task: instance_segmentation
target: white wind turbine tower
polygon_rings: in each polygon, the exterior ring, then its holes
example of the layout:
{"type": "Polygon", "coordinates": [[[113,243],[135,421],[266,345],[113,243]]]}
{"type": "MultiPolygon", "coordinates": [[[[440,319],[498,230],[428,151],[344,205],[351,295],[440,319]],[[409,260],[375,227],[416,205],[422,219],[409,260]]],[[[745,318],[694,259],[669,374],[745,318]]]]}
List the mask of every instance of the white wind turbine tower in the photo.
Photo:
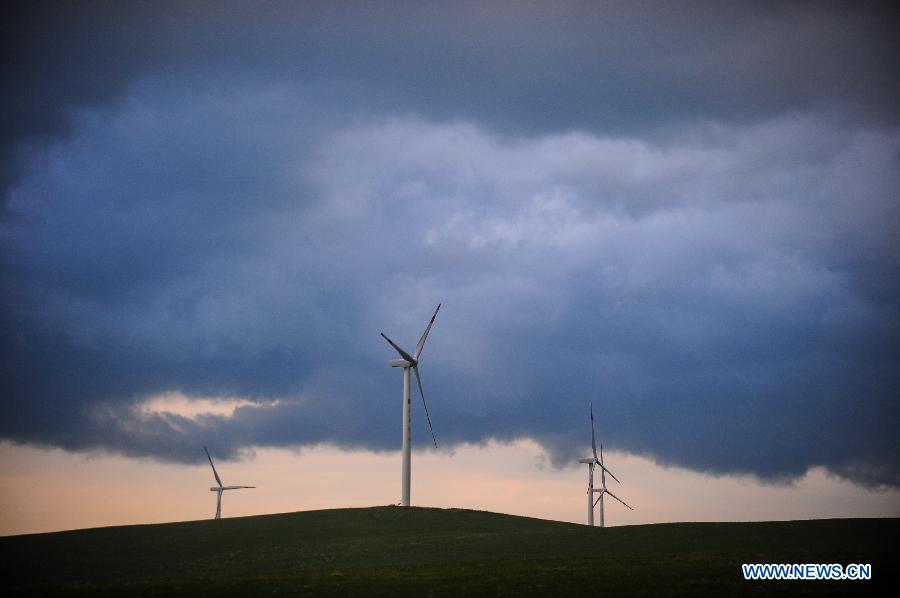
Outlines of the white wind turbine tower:
{"type": "Polygon", "coordinates": [[[215,479],[218,485],[217,487],[211,487],[210,491],[217,493],[217,505],[215,517],[216,520],[221,519],[221,509],[222,493],[227,490],[231,490],[249,488],[255,488],[255,486],[224,486],[214,466],[213,462],[206,446],[204,446],[204,451],[205,451],[212,469],[215,479]]]}
{"type": "Polygon", "coordinates": [[[605,527],[604,514],[604,504],[603,500],[605,493],[610,495],[629,509],[634,511],[634,509],[606,488],[606,475],[607,473],[620,483],[614,474],[606,468],[603,462],[602,444],[601,443],[599,458],[597,452],[595,427],[591,401],[590,410],[590,414],[592,434],[592,446],[593,458],[584,459],[580,459],[579,462],[589,465],[589,481],[587,494],[588,500],[588,526],[594,526],[594,508],[598,502],[600,505],[600,527],[605,527]],[[598,490],[594,488],[594,468],[599,464],[601,471],[601,486],[598,490]],[[594,498],[594,493],[599,494],[596,500],[594,498]]]}
{"type": "Polygon", "coordinates": [[[410,507],[411,452],[410,436],[411,430],[410,401],[410,370],[414,371],[435,448],[437,447],[420,377],[418,365],[419,359],[427,337],[432,327],[441,305],[440,303],[435,310],[427,327],[416,345],[415,354],[411,355],[396,344],[381,331],[380,335],[400,354],[401,359],[393,359],[388,362],[391,367],[399,367],[403,369],[403,403],[402,412],[403,422],[402,445],[402,492],[400,506],[410,507]]]}

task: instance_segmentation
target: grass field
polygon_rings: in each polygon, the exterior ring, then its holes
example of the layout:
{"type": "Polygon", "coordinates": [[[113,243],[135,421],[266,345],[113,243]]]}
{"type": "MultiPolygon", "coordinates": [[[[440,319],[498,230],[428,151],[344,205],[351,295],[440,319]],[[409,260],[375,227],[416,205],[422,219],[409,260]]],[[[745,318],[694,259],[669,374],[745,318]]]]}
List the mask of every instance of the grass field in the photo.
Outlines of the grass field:
{"type": "Polygon", "coordinates": [[[687,523],[601,528],[469,510],[384,507],[363,509],[341,509],[183,523],[114,527],[0,538],[0,569],[6,590],[18,595],[69,595],[87,592],[100,595],[320,595],[515,596],[547,595],[560,596],[718,594],[868,593],[897,585],[899,519],[857,519],[746,523],[687,523]],[[798,563],[872,563],[872,581],[743,581],[741,562],[798,563]]]}

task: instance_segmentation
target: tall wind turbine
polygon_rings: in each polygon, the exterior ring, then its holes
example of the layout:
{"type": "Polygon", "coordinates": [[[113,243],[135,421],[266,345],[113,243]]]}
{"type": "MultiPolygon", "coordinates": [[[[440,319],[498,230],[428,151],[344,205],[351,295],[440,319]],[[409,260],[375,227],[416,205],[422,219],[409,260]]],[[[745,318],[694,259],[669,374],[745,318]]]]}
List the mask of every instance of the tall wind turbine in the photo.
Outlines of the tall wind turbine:
{"type": "Polygon", "coordinates": [[[602,443],[600,446],[600,453],[598,458],[596,439],[595,426],[591,401],[590,408],[590,413],[592,437],[592,446],[593,458],[583,459],[578,460],[581,463],[588,464],[589,468],[589,479],[587,495],[588,499],[588,525],[594,526],[594,508],[599,502],[600,506],[600,527],[605,527],[604,514],[604,504],[603,500],[605,493],[610,495],[629,509],[635,510],[606,488],[606,474],[608,473],[617,482],[621,482],[604,465],[603,460],[602,443]],[[597,465],[600,465],[601,475],[601,486],[598,490],[594,488],[594,470],[597,465]],[[594,500],[595,493],[600,495],[594,500]]]}
{"type": "Polygon", "coordinates": [[[222,493],[227,490],[231,490],[249,488],[255,488],[255,486],[224,486],[215,468],[212,460],[206,446],[204,446],[204,451],[205,451],[212,469],[215,479],[218,485],[217,487],[211,487],[210,491],[217,493],[217,502],[216,513],[214,519],[221,519],[221,511],[222,493]]]}
{"type": "Polygon", "coordinates": [[[437,448],[436,440],[425,399],[418,366],[421,353],[428,335],[433,325],[441,304],[439,304],[435,310],[427,327],[416,345],[415,353],[411,355],[395,343],[382,332],[380,334],[398,353],[402,359],[393,359],[388,362],[391,367],[400,367],[403,371],[403,401],[402,412],[403,422],[402,445],[402,492],[400,506],[410,507],[411,451],[410,437],[411,431],[410,398],[410,369],[414,372],[435,448],[437,448]]]}

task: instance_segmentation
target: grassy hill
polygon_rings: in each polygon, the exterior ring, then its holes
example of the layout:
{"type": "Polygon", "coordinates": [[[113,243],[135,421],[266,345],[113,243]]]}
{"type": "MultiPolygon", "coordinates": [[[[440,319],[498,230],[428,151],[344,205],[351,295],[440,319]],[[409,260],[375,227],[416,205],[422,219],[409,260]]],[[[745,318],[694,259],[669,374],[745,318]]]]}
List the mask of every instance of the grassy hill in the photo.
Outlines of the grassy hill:
{"type": "Polygon", "coordinates": [[[593,596],[600,594],[691,594],[865,592],[897,585],[899,519],[860,519],[746,523],[688,523],[599,528],[485,512],[451,509],[379,507],[363,509],[341,509],[169,524],[114,527],[0,538],[0,569],[5,589],[19,595],[68,595],[88,592],[101,595],[311,595],[526,596],[530,595],[593,596]],[[810,581],[748,582],[741,577],[741,562],[796,563],[872,563],[872,581],[810,581]]]}

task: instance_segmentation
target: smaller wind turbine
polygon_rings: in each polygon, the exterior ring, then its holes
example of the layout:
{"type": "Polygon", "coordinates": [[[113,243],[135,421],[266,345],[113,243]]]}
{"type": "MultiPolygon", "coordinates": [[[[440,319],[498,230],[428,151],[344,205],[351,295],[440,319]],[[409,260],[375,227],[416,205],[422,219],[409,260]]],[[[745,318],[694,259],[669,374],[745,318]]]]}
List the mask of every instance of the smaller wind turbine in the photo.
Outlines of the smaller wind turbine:
{"type": "Polygon", "coordinates": [[[213,462],[206,446],[204,446],[204,451],[205,451],[212,469],[215,479],[218,485],[217,487],[211,487],[210,491],[217,493],[217,502],[216,513],[214,519],[221,519],[221,511],[222,493],[227,490],[231,490],[249,488],[255,488],[255,486],[224,486],[214,466],[213,462]]]}
{"type": "Polygon", "coordinates": [[[606,488],[606,474],[608,473],[617,482],[621,483],[616,476],[604,466],[603,459],[602,444],[601,442],[599,458],[597,452],[595,427],[591,401],[590,408],[590,414],[592,434],[592,446],[593,458],[584,459],[580,459],[579,463],[589,464],[588,505],[588,526],[594,526],[594,508],[599,502],[600,506],[600,527],[605,527],[603,497],[607,493],[621,503],[630,510],[634,509],[606,488]],[[601,486],[598,490],[594,488],[594,468],[599,464],[601,471],[601,486]],[[595,501],[594,497],[595,493],[600,494],[595,501]]]}

